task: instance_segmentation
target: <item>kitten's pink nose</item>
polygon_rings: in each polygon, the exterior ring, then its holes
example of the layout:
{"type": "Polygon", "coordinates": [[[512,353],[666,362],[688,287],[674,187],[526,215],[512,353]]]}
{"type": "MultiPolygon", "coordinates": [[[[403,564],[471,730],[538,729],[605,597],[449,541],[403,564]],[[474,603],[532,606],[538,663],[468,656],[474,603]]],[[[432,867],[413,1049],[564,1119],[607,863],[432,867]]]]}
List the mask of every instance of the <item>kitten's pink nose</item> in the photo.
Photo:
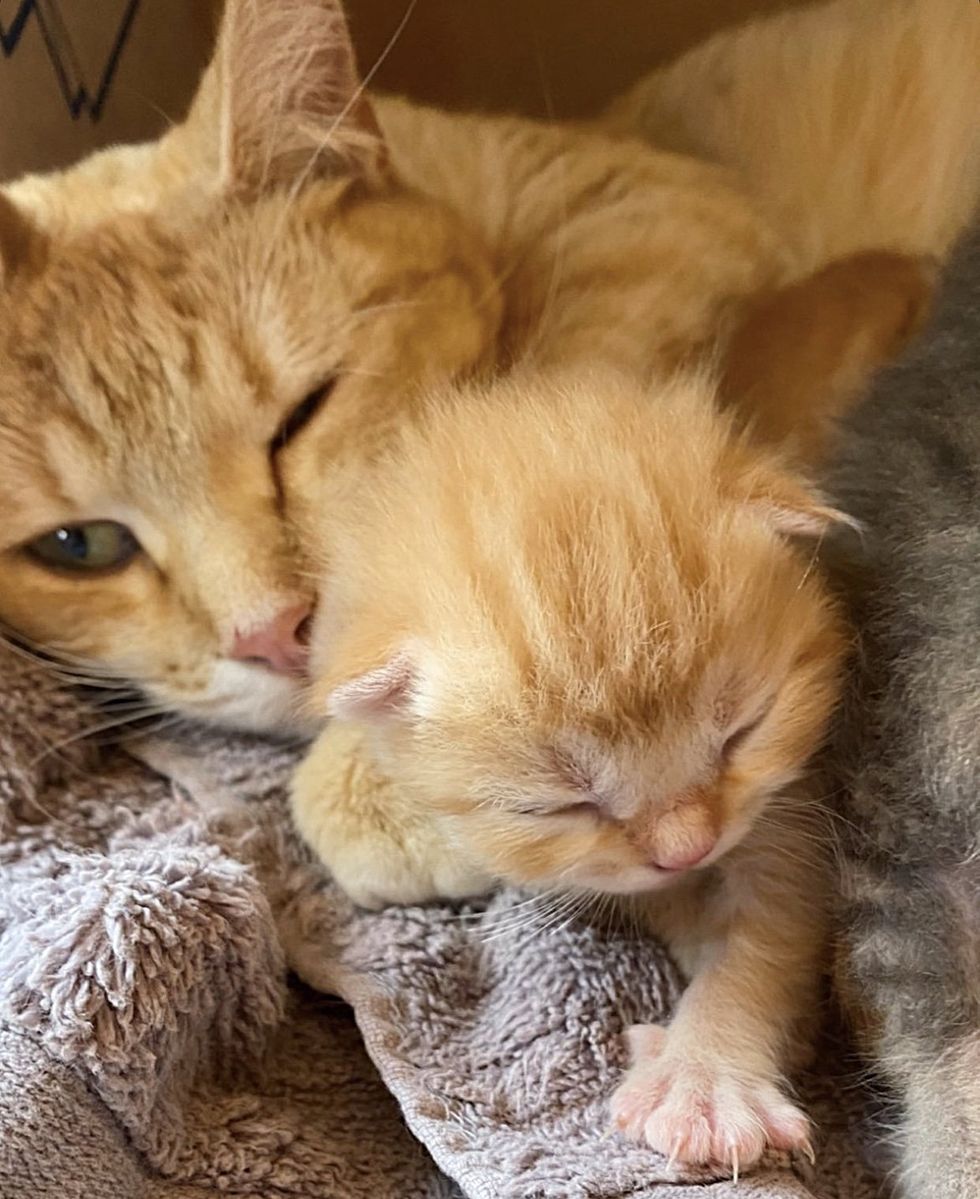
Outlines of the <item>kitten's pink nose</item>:
{"type": "Polygon", "coordinates": [[[308,655],[308,619],[311,613],[310,605],[300,604],[282,610],[267,623],[246,633],[236,632],[229,656],[234,659],[264,666],[278,673],[298,675],[304,672],[308,655]]]}
{"type": "Polygon", "coordinates": [[[704,860],[714,848],[716,843],[716,837],[710,836],[678,849],[662,852],[650,860],[650,865],[662,871],[682,871],[693,867],[704,860]]]}

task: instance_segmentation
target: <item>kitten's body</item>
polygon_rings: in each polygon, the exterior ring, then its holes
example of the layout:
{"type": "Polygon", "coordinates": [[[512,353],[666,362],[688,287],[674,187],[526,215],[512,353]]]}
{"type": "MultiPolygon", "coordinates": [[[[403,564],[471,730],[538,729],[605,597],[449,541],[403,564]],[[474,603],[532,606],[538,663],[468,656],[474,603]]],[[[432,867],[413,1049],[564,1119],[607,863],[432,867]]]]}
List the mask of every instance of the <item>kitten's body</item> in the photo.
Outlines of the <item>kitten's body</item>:
{"type": "Polygon", "coordinates": [[[830,763],[842,785],[843,821],[840,827],[845,905],[837,973],[839,989],[870,1060],[897,1100],[894,1132],[901,1159],[902,1193],[912,1199],[973,1199],[980,1173],[980,546],[980,243],[975,236],[953,279],[939,322],[924,350],[881,382],[881,405],[854,420],[835,478],[837,495],[864,523],[862,572],[848,581],[862,644],[830,763]]]}
{"type": "Polygon", "coordinates": [[[825,892],[818,828],[798,783],[833,703],[845,639],[809,554],[787,545],[787,530],[818,532],[831,517],[773,461],[751,451],[714,415],[711,389],[697,380],[650,392],[604,374],[555,381],[537,373],[436,408],[381,466],[361,502],[333,515],[328,568],[311,644],[316,700],[338,718],[312,752],[297,781],[294,809],[301,830],[351,893],[363,903],[467,893],[500,878],[532,889],[633,895],[693,979],[669,1028],[633,1030],[636,1064],[614,1100],[614,1116],[625,1131],[683,1159],[747,1167],[767,1145],[805,1148],[808,1122],[779,1091],[784,1072],[805,1043],[801,1027],[817,1006],[825,892]],[[688,447],[683,461],[674,457],[677,433],[688,447]]]}

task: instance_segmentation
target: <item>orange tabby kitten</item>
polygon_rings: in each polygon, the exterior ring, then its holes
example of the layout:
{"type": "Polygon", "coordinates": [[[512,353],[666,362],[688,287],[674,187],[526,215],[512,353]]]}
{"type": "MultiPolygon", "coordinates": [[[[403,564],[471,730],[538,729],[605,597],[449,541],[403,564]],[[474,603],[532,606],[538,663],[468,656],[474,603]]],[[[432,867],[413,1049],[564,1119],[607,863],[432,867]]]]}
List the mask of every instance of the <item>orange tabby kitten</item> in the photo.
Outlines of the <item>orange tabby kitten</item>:
{"type": "MultiPolygon", "coordinates": [[[[722,38],[674,66],[638,116],[592,132],[509,118],[452,115],[360,93],[341,9],[335,0],[229,0],[218,55],[187,122],[154,147],[106,151],[67,174],[13,184],[0,213],[0,621],[57,656],[75,677],[134,680],[155,707],[252,728],[294,728],[310,592],[302,553],[412,409],[419,388],[493,366],[609,363],[645,379],[730,343],[726,398],[773,440],[819,441],[830,417],[912,326],[929,282],[917,264],[923,255],[943,256],[974,200],[976,27],[956,3],[839,0],[808,20],[810,57],[800,64],[789,24],[722,38]],[[808,279],[837,258],[881,246],[880,280],[797,368],[817,312],[839,304],[840,289],[808,291],[808,279]],[[721,78],[740,120],[729,129],[713,101],[695,154],[656,152],[620,130],[648,127],[660,102],[695,146],[702,93],[717,93],[721,78]],[[789,345],[772,335],[766,312],[780,311],[787,286],[804,316],[789,345]],[[812,428],[786,421],[778,399],[786,377],[812,428]],[[775,105],[765,83],[785,58],[793,67],[775,105]],[[764,164],[744,134],[750,116],[765,134],[764,164]],[[802,135],[800,113],[822,114],[819,138],[802,135]],[[773,179],[786,180],[792,204],[773,202],[773,179]],[[874,80],[875,107],[853,86],[856,78],[874,80]],[[807,191],[822,171],[834,196],[807,191]],[[872,39],[857,9],[875,14],[872,39]],[[842,87],[855,103],[826,103],[842,87]]],[[[836,264],[848,292],[868,264],[846,258],[836,264]]]]}
{"type": "Polygon", "coordinates": [[[334,718],[296,777],[293,808],[300,829],[345,888],[362,904],[473,892],[498,879],[535,889],[633,896],[692,978],[669,1029],[638,1028],[630,1034],[637,1061],[612,1101],[617,1125],[676,1159],[746,1166],[767,1146],[808,1149],[808,1121],[783,1093],[783,1073],[804,1047],[803,1026],[818,1004],[825,883],[800,775],[825,731],[846,643],[837,613],[808,552],[793,541],[819,536],[836,517],[776,459],[751,448],[717,412],[709,385],[695,379],[645,391],[624,378],[600,374],[552,379],[539,371],[434,406],[421,428],[406,433],[359,500],[327,523],[330,552],[312,644],[315,706],[334,718]]]}

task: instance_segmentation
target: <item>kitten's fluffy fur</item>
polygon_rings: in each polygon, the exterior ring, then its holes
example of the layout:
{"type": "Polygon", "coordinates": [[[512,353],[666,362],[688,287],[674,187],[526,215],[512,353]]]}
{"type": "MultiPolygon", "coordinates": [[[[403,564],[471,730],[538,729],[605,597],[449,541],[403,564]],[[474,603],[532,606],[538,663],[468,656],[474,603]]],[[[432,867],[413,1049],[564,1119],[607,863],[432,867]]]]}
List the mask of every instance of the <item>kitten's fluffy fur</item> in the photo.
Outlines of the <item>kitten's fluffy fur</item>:
{"type": "Polygon", "coordinates": [[[893,1092],[901,1194],[909,1199],[974,1199],[980,1167],[980,583],[980,388],[980,237],[975,236],[953,280],[936,328],[923,351],[881,382],[880,403],[851,424],[846,452],[835,472],[835,491],[864,524],[858,575],[845,574],[862,647],[829,762],[841,785],[844,820],[840,824],[844,909],[836,972],[839,992],[880,1079],[893,1092]]]}
{"type": "MultiPolygon", "coordinates": [[[[278,511],[283,497],[304,544],[402,420],[420,386],[488,366],[611,363],[642,378],[730,345],[728,401],[772,440],[816,444],[835,412],[912,327],[929,285],[916,260],[944,253],[974,195],[975,106],[968,103],[977,33],[968,16],[937,21],[934,3],[904,3],[923,50],[913,52],[889,1],[865,4],[877,22],[871,61],[859,0],[840,0],[812,18],[811,60],[793,73],[799,104],[772,103],[763,82],[738,87],[774,147],[763,171],[740,135],[734,171],[703,159],[662,154],[622,136],[511,119],[452,116],[392,100],[360,101],[341,12],[328,0],[230,0],[218,57],[187,122],[156,147],[108,151],[63,176],[21,181],[0,211],[4,350],[0,372],[0,484],[6,521],[0,546],[0,620],[62,655],[79,675],[133,678],[164,708],[252,727],[289,728],[296,694],[295,681],[230,657],[230,644],[278,609],[307,602],[308,588],[278,511]],[[85,576],[55,576],[24,553],[25,542],[61,524],[110,516],[130,524],[145,549],[123,572],[85,576]],[[853,280],[874,278],[866,261],[839,265],[845,285],[808,297],[807,273],[846,249],[880,247],[880,280],[813,353],[811,313],[838,306],[853,280]],[[845,177],[861,184],[812,197],[801,181],[793,200],[811,231],[803,253],[776,212],[772,180],[845,177]],[[873,74],[875,105],[859,126],[881,123],[882,141],[852,141],[855,107],[824,104],[828,87],[873,74]],[[274,432],[309,391],[342,368],[332,399],[285,452],[272,455],[274,432]],[[790,338],[771,336],[787,284],[803,286],[802,319],[790,338]],[[828,108],[828,138],[815,144],[797,128],[798,115],[828,108]],[[776,398],[786,377],[796,379],[791,406],[808,420],[787,422],[776,398]],[[930,88],[936,60],[942,60],[943,89],[930,88]],[[881,145],[895,169],[878,171],[881,145]],[[918,196],[923,220],[908,222],[918,196]],[[821,56],[824,44],[852,52],[821,56]]],[[[672,109],[689,128],[717,80],[767,79],[795,41],[791,26],[765,26],[676,64],[672,109]]],[[[712,145],[727,140],[721,117],[712,109],[712,145]]]]}
{"type": "Polygon", "coordinates": [[[313,639],[314,702],[336,717],[298,776],[294,808],[300,828],[356,899],[418,899],[503,879],[535,889],[634,895],[694,978],[668,1031],[637,1029],[631,1035],[637,1062],[612,1102],[615,1119],[624,1130],[681,1159],[749,1166],[767,1145],[806,1148],[807,1121],[780,1092],[781,1075],[799,1048],[799,1027],[816,1006],[824,888],[820,850],[810,845],[806,797],[792,790],[820,739],[834,699],[845,638],[811,556],[788,543],[795,533],[819,535],[833,518],[780,464],[750,448],[716,412],[711,388],[695,380],[645,391],[615,376],[552,380],[537,372],[436,409],[381,467],[362,502],[335,516],[331,559],[313,639]],[[337,779],[338,753],[350,765],[355,739],[358,780],[337,779]],[[374,826],[349,804],[377,803],[374,826]]]}

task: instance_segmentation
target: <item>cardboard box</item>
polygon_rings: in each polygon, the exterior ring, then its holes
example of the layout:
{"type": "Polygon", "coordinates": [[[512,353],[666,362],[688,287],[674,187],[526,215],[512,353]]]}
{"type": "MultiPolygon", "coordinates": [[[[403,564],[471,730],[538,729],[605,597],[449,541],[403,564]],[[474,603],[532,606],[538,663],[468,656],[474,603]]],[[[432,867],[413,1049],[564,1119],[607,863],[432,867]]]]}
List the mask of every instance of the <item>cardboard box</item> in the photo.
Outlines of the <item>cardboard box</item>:
{"type": "MultiPolygon", "coordinates": [[[[794,0],[414,0],[348,0],[347,6],[363,73],[374,69],[371,85],[441,105],[559,116],[590,115],[648,69],[671,58],[720,27],[790,3],[794,0]]],[[[221,0],[0,0],[0,179],[68,163],[100,146],[152,137],[184,112],[211,48],[221,0]]]]}
{"type": "Polygon", "coordinates": [[[157,135],[169,121],[182,116],[210,50],[217,5],[208,0],[0,0],[0,180],[72,162],[91,150],[118,141],[136,141],[157,135]]]}
{"type": "Polygon", "coordinates": [[[415,0],[346,0],[363,73],[380,61],[373,85],[444,106],[520,112],[539,116],[590,117],[647,71],[670,60],[719,29],[806,0],[415,0]]]}

